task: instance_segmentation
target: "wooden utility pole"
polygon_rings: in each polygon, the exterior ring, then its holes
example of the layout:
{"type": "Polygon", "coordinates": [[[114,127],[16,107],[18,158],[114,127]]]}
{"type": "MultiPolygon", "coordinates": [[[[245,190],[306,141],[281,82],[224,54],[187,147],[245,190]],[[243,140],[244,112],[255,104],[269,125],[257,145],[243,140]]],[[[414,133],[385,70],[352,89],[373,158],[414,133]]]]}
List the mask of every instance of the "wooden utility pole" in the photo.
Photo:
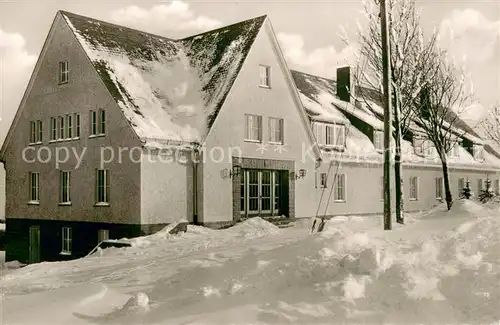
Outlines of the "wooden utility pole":
{"type": "Polygon", "coordinates": [[[391,195],[390,191],[391,169],[391,153],[390,149],[391,141],[391,131],[392,111],[391,104],[392,100],[390,82],[391,71],[389,61],[390,63],[390,49],[388,35],[389,33],[387,21],[386,3],[385,0],[380,0],[381,31],[382,51],[383,78],[384,104],[384,230],[392,230],[391,213],[391,195]]]}

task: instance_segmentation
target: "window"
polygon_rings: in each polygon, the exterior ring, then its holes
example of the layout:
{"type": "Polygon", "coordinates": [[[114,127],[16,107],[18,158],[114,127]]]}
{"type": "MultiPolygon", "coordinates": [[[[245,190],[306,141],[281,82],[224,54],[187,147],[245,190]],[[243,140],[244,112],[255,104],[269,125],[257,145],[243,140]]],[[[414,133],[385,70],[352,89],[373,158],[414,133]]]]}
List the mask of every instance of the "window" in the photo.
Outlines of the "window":
{"type": "Polygon", "coordinates": [[[245,114],[246,122],[246,138],[244,139],[251,141],[262,141],[262,116],[245,114]]]}
{"type": "Polygon", "coordinates": [[[410,188],[409,199],[412,200],[418,200],[418,177],[414,176],[410,177],[410,188]]]}
{"type": "Polygon", "coordinates": [[[270,87],[270,67],[268,66],[261,65],[260,68],[260,86],[266,87],[270,87]]]}
{"type": "Polygon", "coordinates": [[[423,141],[424,143],[423,139],[414,139],[413,143],[415,152],[418,155],[422,155],[424,154],[423,141]]]}
{"type": "Polygon", "coordinates": [[[30,124],[30,139],[29,143],[32,144],[37,144],[42,143],[43,137],[43,124],[41,120],[37,120],[35,121],[31,121],[30,124]]]}
{"type": "Polygon", "coordinates": [[[105,110],[100,109],[99,111],[94,110],[90,111],[90,135],[93,136],[100,135],[104,135],[106,131],[106,121],[105,110]]]}
{"type": "Polygon", "coordinates": [[[90,134],[93,135],[97,135],[97,111],[91,111],[90,114],[91,112],[90,122],[91,120],[90,130],[90,134]]]}
{"type": "Polygon", "coordinates": [[[80,114],[76,113],[74,116],[75,122],[75,137],[78,138],[80,137],[80,114]]]}
{"type": "Polygon", "coordinates": [[[345,146],[345,126],[343,125],[335,125],[334,129],[335,135],[335,142],[336,146],[343,147],[345,146]]]}
{"type": "Polygon", "coordinates": [[[341,147],[345,147],[345,126],[340,124],[330,124],[315,122],[313,125],[315,135],[317,142],[321,145],[341,147]]]}
{"type": "Polygon", "coordinates": [[[50,129],[51,127],[50,135],[50,139],[51,141],[55,141],[57,138],[57,122],[56,118],[52,117],[50,119],[50,129]]]}
{"type": "Polygon", "coordinates": [[[435,182],[435,195],[436,199],[442,199],[443,197],[443,178],[441,177],[436,177],[435,182]]]}
{"type": "Polygon", "coordinates": [[[479,194],[483,189],[483,179],[478,179],[477,181],[477,185],[478,189],[477,193],[479,196],[479,194]]]}
{"type": "Polygon", "coordinates": [[[494,189],[495,195],[500,195],[500,179],[496,179],[494,183],[494,189]]]}
{"type": "Polygon", "coordinates": [[[62,227],[62,247],[61,254],[71,254],[72,244],[72,229],[69,227],[62,227]]]}
{"type": "Polygon", "coordinates": [[[71,172],[69,171],[61,171],[60,174],[60,203],[67,203],[65,204],[71,203],[70,192],[70,178],[71,172]]]}
{"type": "Polygon", "coordinates": [[[326,188],[327,186],[327,174],[325,173],[321,173],[320,176],[320,187],[322,188],[326,188]]]}
{"type": "Polygon", "coordinates": [[[382,200],[383,202],[384,198],[384,178],[382,175],[380,183],[381,185],[381,195],[380,200],[382,200]]]}
{"type": "Polygon", "coordinates": [[[325,144],[328,145],[333,145],[334,143],[334,130],[333,126],[329,125],[327,125],[326,128],[326,133],[325,144]]]}
{"type": "Polygon", "coordinates": [[[62,61],[60,62],[59,63],[59,82],[60,84],[67,83],[69,78],[69,72],[68,65],[68,61],[62,61]]]}
{"type": "Polygon", "coordinates": [[[281,118],[271,118],[273,117],[269,118],[269,142],[283,144],[284,142],[284,120],[281,118]]]}
{"type": "Polygon", "coordinates": [[[100,125],[99,133],[101,134],[105,134],[106,130],[106,125],[105,110],[102,110],[101,108],[99,116],[100,117],[100,121],[99,125],[100,125]]]}
{"type": "Polygon", "coordinates": [[[456,144],[451,148],[450,153],[450,157],[457,158],[461,155],[458,154],[460,153],[459,149],[460,151],[460,145],[458,144],[456,144]]]}
{"type": "Polygon", "coordinates": [[[458,183],[458,196],[460,197],[464,188],[465,188],[465,179],[463,178],[459,178],[458,183]]]}
{"type": "Polygon", "coordinates": [[[334,200],[336,201],[340,201],[344,202],[346,199],[345,193],[346,189],[345,174],[340,174],[336,175],[336,183],[335,187],[334,200]]]}
{"type": "Polygon", "coordinates": [[[481,145],[474,145],[473,147],[473,151],[474,159],[477,160],[481,161],[484,160],[484,147],[481,145]]]}
{"type": "Polygon", "coordinates": [[[96,174],[96,199],[97,203],[109,203],[109,170],[99,169],[98,169],[96,174]]]}
{"type": "Polygon", "coordinates": [[[384,135],[383,131],[375,130],[373,135],[374,137],[374,146],[377,151],[383,151],[384,149],[384,135]]]}
{"type": "Polygon", "coordinates": [[[73,136],[73,124],[72,115],[67,115],[66,118],[66,137],[67,139],[71,139],[73,136]]]}
{"type": "Polygon", "coordinates": [[[39,173],[37,172],[30,172],[29,175],[30,188],[29,195],[29,201],[32,203],[38,203],[40,199],[39,182],[39,178],[40,180],[39,173]]]}
{"type": "Polygon", "coordinates": [[[99,230],[98,231],[98,243],[102,242],[102,241],[110,239],[109,238],[109,230],[107,229],[101,229],[99,230]]]}
{"type": "Polygon", "coordinates": [[[65,127],[64,118],[63,116],[59,116],[58,119],[58,126],[59,130],[58,137],[59,140],[63,140],[65,136],[64,129],[65,131],[65,127]]]}

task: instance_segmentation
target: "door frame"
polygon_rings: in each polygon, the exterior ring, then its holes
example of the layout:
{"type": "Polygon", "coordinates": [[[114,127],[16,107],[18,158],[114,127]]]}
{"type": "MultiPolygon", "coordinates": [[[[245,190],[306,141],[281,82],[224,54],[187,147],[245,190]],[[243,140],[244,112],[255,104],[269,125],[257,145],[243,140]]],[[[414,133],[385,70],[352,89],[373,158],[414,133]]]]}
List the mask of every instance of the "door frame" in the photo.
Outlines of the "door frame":
{"type": "Polygon", "coordinates": [[[29,255],[28,260],[30,264],[35,263],[37,263],[41,261],[41,254],[40,239],[41,235],[40,226],[38,225],[33,225],[29,227],[29,255]],[[36,257],[38,258],[34,258],[35,256],[33,238],[33,234],[37,232],[37,241],[36,250],[37,248],[36,257]]]}
{"type": "Polygon", "coordinates": [[[240,215],[244,218],[255,216],[274,216],[281,215],[286,211],[282,211],[283,204],[282,203],[283,200],[288,200],[288,195],[282,195],[287,192],[282,190],[283,184],[283,179],[286,174],[284,170],[247,168],[241,170],[241,178],[240,189],[242,185],[244,189],[244,197],[241,196],[241,188],[239,198],[241,204],[242,198],[244,202],[243,209],[240,208],[240,215]],[[250,193],[249,189],[250,185],[257,185],[258,193],[257,210],[250,211],[250,193]],[[257,184],[250,184],[248,180],[251,172],[257,172],[257,184]],[[269,173],[269,184],[263,184],[263,177],[264,173],[269,173]],[[263,197],[263,186],[269,186],[269,196],[263,197]],[[269,209],[263,210],[263,200],[265,199],[269,200],[269,209]],[[278,204],[276,204],[276,199],[278,199],[278,204]]]}

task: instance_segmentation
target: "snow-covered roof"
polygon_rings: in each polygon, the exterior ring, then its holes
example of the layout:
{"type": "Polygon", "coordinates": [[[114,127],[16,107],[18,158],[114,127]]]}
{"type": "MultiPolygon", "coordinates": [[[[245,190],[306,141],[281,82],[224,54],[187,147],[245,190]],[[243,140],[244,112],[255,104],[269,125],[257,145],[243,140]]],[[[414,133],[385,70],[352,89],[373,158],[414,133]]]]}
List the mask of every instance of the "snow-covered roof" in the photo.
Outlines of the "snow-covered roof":
{"type": "Polygon", "coordinates": [[[293,70],[291,72],[303,103],[305,109],[311,120],[338,123],[349,123],[345,113],[351,114],[356,117],[375,128],[379,129],[383,129],[383,124],[381,120],[375,116],[372,112],[362,105],[356,106],[348,102],[343,101],[338,98],[336,92],[336,84],[333,80],[293,70]]]}
{"type": "Polygon", "coordinates": [[[174,40],[63,11],[63,16],[88,56],[109,91],[120,107],[136,133],[145,144],[156,145],[165,141],[178,141],[182,143],[201,142],[207,134],[215,119],[266,17],[266,15],[179,40],[174,40]]]}

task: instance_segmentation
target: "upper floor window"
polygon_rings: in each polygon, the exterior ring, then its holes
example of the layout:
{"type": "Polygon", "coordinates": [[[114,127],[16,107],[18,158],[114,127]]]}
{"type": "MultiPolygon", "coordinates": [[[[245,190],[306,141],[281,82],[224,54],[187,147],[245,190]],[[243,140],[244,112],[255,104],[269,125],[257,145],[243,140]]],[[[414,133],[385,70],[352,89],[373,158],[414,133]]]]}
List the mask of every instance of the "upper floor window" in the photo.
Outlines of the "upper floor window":
{"type": "Polygon", "coordinates": [[[341,124],[330,124],[315,122],[314,130],[315,134],[318,144],[323,145],[339,147],[345,147],[345,126],[341,124]]]}
{"type": "Polygon", "coordinates": [[[451,149],[449,153],[449,156],[455,158],[459,158],[460,154],[458,153],[460,153],[459,149],[460,151],[460,146],[458,143],[454,145],[451,149]]]}
{"type": "Polygon", "coordinates": [[[417,176],[414,176],[410,177],[410,184],[409,199],[412,200],[418,200],[418,178],[417,176]]]}
{"type": "Polygon", "coordinates": [[[41,120],[37,120],[35,121],[31,121],[30,124],[30,144],[38,144],[42,143],[43,139],[43,124],[41,120]]]}
{"type": "Polygon", "coordinates": [[[344,174],[340,174],[336,175],[336,181],[334,195],[334,200],[342,202],[346,200],[346,175],[344,174]]]}
{"type": "Polygon", "coordinates": [[[384,149],[384,132],[379,130],[374,130],[373,137],[374,137],[374,141],[373,141],[375,149],[378,151],[383,151],[384,149]]]}
{"type": "Polygon", "coordinates": [[[262,117],[263,116],[246,114],[245,117],[246,131],[245,140],[256,141],[262,141],[262,117]]]}
{"type": "Polygon", "coordinates": [[[90,135],[93,136],[100,135],[104,135],[106,131],[106,119],[105,110],[101,109],[99,110],[94,110],[90,111],[90,135]]]}
{"type": "Polygon", "coordinates": [[[65,203],[67,204],[71,202],[70,193],[70,178],[71,172],[69,171],[61,171],[60,174],[60,203],[65,203]]]}
{"type": "Polygon", "coordinates": [[[29,175],[29,199],[30,203],[38,203],[40,199],[40,193],[39,186],[40,174],[37,172],[30,172],[29,175]]]}
{"type": "Polygon", "coordinates": [[[443,197],[443,178],[441,177],[436,177],[435,182],[435,195],[436,199],[442,199],[443,197]]]}
{"type": "Polygon", "coordinates": [[[65,121],[64,116],[59,116],[58,119],[58,138],[59,140],[63,140],[65,137],[65,121]]]}
{"type": "Polygon", "coordinates": [[[270,87],[270,66],[260,65],[260,86],[266,87],[270,87]]]}
{"type": "Polygon", "coordinates": [[[55,141],[57,138],[57,122],[56,118],[52,117],[50,119],[50,139],[51,141],[55,141]]]}
{"type": "Polygon", "coordinates": [[[97,204],[108,203],[109,203],[109,170],[105,169],[100,169],[96,170],[96,198],[97,204]]]}
{"type": "Polygon", "coordinates": [[[281,118],[276,118],[270,117],[269,120],[269,142],[283,144],[284,142],[284,120],[281,118]]]}
{"type": "Polygon", "coordinates": [[[59,62],[59,82],[60,84],[67,83],[69,78],[69,70],[68,61],[63,61],[59,62]]]}
{"type": "Polygon", "coordinates": [[[481,145],[474,145],[473,148],[474,159],[480,161],[484,160],[484,147],[481,145]]]}

